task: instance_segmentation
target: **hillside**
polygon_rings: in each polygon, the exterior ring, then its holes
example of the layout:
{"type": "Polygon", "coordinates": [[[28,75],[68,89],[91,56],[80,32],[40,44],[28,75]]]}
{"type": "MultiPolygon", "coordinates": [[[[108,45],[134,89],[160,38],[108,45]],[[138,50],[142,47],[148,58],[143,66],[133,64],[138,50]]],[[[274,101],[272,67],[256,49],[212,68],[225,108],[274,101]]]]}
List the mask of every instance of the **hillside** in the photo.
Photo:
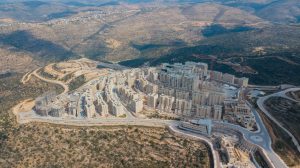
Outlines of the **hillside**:
{"type": "Polygon", "coordinates": [[[10,18],[15,19],[21,21],[42,21],[47,20],[53,18],[57,18],[71,14],[71,8],[65,5],[58,3],[53,2],[35,1],[23,1],[25,2],[10,3],[0,4],[0,18],[10,18]]]}
{"type": "Polygon", "coordinates": [[[211,55],[218,58],[214,65],[214,70],[224,71],[229,73],[233,73],[239,76],[246,76],[250,78],[251,83],[257,84],[274,85],[285,83],[299,85],[300,78],[297,74],[300,70],[300,52],[299,48],[300,44],[298,40],[300,37],[300,30],[298,26],[273,26],[262,29],[240,32],[229,33],[212,36],[200,41],[197,45],[190,47],[184,47],[173,51],[157,59],[152,59],[146,58],[123,62],[122,64],[132,66],[139,66],[148,61],[152,65],[156,65],[163,62],[174,62],[199,61],[211,63],[211,55]],[[236,70],[236,64],[242,67],[249,67],[254,70],[255,73],[241,72],[236,70]],[[235,66],[231,66],[230,62],[235,66]],[[197,57],[199,54],[201,57],[197,57]]]}
{"type": "Polygon", "coordinates": [[[265,19],[273,22],[286,23],[299,23],[300,21],[300,1],[296,0],[281,0],[274,2],[259,10],[257,13],[258,16],[265,19]]]}
{"type": "Polygon", "coordinates": [[[27,52],[21,52],[19,51],[15,48],[10,48],[2,46],[0,49],[0,72],[5,72],[9,71],[18,72],[25,72],[30,71],[38,67],[39,66],[41,66],[40,63],[33,58],[32,54],[31,54],[27,52]]]}
{"type": "MultiPolygon", "coordinates": [[[[4,37],[0,39],[0,43],[15,46],[11,41],[18,41],[18,47],[22,49],[27,48],[28,41],[20,40],[24,35],[32,37],[31,42],[39,40],[46,42],[53,43],[50,46],[56,45],[55,48],[49,47],[53,51],[61,53],[63,49],[78,55],[82,55],[94,59],[104,59],[116,61],[127,59],[137,58],[141,56],[156,57],[166,54],[172,49],[180,47],[192,45],[203,38],[202,34],[198,32],[213,23],[222,25],[226,27],[245,26],[256,27],[260,27],[266,24],[263,20],[247,12],[218,4],[204,3],[205,4],[160,7],[156,6],[139,6],[131,5],[103,6],[100,8],[93,8],[95,11],[90,11],[80,12],[63,20],[56,20],[45,22],[45,24],[36,24],[32,23],[22,24],[14,24],[7,26],[3,26],[0,31],[4,37]],[[22,37],[14,36],[22,31],[22,37]]],[[[68,57],[72,55],[71,53],[66,55],[68,57]]]]}
{"type": "Polygon", "coordinates": [[[240,9],[214,3],[202,3],[204,4],[200,4],[189,6],[183,9],[183,14],[188,18],[192,20],[203,21],[218,23],[225,25],[237,25],[252,24],[256,24],[264,21],[258,17],[240,9]]]}
{"type": "Polygon", "coordinates": [[[300,44],[298,40],[300,37],[300,26],[291,26],[277,25],[275,26],[270,26],[260,29],[250,31],[240,32],[232,34],[228,33],[223,35],[211,37],[204,40],[200,41],[199,45],[218,46],[223,48],[227,50],[223,52],[221,51],[213,51],[219,55],[223,55],[228,57],[231,55],[254,55],[256,47],[262,47],[264,50],[264,52],[271,53],[275,53],[284,51],[285,52],[289,51],[292,52],[300,52],[298,47],[300,44]]]}
{"type": "MultiPolygon", "coordinates": [[[[128,0],[120,1],[116,3],[109,1],[99,1],[95,0],[89,1],[67,0],[59,1],[37,1],[1,3],[0,9],[3,13],[0,20],[0,48],[13,48],[19,52],[28,54],[32,60],[43,63],[83,57],[87,57],[92,59],[116,62],[127,60],[138,60],[139,64],[149,60],[156,60],[157,63],[172,57],[173,61],[180,60],[194,60],[193,54],[213,55],[218,57],[220,66],[231,72],[235,72],[237,68],[227,64],[236,62],[241,64],[239,69],[247,69],[252,73],[256,72],[267,75],[275,69],[271,67],[264,69],[256,67],[266,61],[270,61],[280,64],[287,65],[287,70],[282,73],[279,81],[266,81],[262,78],[255,78],[256,83],[278,83],[287,76],[292,75],[293,70],[297,70],[299,62],[299,27],[295,19],[299,16],[298,10],[300,2],[293,0],[284,1],[266,0],[255,0],[247,1],[243,0],[223,1],[215,0],[210,2],[189,0],[185,1],[169,0],[160,1],[156,0],[149,0],[140,2],[128,0]],[[16,11],[8,10],[16,7],[16,11]],[[252,59],[253,57],[262,59],[252,59]],[[287,22],[292,24],[288,26],[287,22]]],[[[287,81],[296,84],[298,79],[291,78],[287,81]]]]}
{"type": "Polygon", "coordinates": [[[195,167],[211,167],[211,163],[209,153],[209,149],[201,142],[175,136],[163,128],[137,127],[126,126],[122,127],[115,127],[111,126],[103,127],[77,127],[46,124],[47,123],[35,123],[18,125],[10,109],[20,101],[33,99],[45,92],[52,91],[62,92],[62,88],[57,85],[50,84],[42,81],[37,78],[32,78],[25,85],[20,82],[22,75],[17,74],[10,77],[0,79],[0,150],[1,154],[0,167],[101,167],[187,167],[192,164],[195,167]]]}
{"type": "Polygon", "coordinates": [[[69,51],[62,47],[50,41],[45,40],[36,38],[30,33],[26,31],[16,31],[9,34],[0,34],[0,44],[13,47],[18,49],[21,51],[32,53],[35,57],[37,59],[49,61],[54,60],[62,60],[76,56],[70,51],[69,51]]]}
{"type": "MultiPolygon", "coordinates": [[[[56,125],[41,123],[31,123],[19,125],[12,111],[15,105],[24,101],[33,105],[35,98],[49,91],[59,93],[71,91],[67,97],[78,97],[75,103],[72,101],[60,106],[63,111],[66,107],[69,111],[76,107],[77,114],[84,113],[94,105],[98,106],[103,93],[109,109],[117,102],[108,100],[116,90],[108,84],[104,91],[113,91],[100,93],[101,83],[97,84],[97,98],[88,103],[86,99],[91,98],[88,94],[74,93],[75,89],[80,88],[85,82],[108,73],[113,73],[109,69],[105,69],[98,62],[85,59],[87,58],[108,63],[117,63],[131,67],[154,66],[165,62],[174,63],[190,61],[207,63],[209,69],[232,74],[238,77],[249,77],[249,84],[266,85],[274,85],[287,84],[300,86],[300,0],[0,0],[0,167],[166,167],[212,167],[212,163],[210,149],[202,142],[176,136],[163,128],[156,128],[131,126],[81,127],[56,125]],[[43,82],[39,76],[43,76],[45,81],[56,81],[55,84],[43,82]],[[80,61],[72,59],[84,58],[80,61]]],[[[274,123],[262,114],[261,116],[269,130],[274,151],[290,166],[299,166],[300,160],[289,137],[274,123]]],[[[287,127],[295,127],[295,136],[299,137],[299,104],[275,98],[268,106],[277,118],[281,119],[287,127]]],[[[223,109],[218,111],[215,107],[196,105],[196,111],[214,114],[218,113],[218,118],[223,109]]],[[[146,109],[153,97],[149,94],[146,99],[131,103],[126,102],[126,108],[137,107],[147,101],[146,109]]],[[[176,107],[186,108],[188,101],[175,98],[176,107]]],[[[215,97],[224,99],[218,88],[212,96],[208,96],[209,101],[215,97]]],[[[260,144],[260,137],[265,135],[249,137],[260,144]]],[[[145,90],[155,90],[150,81],[145,90]]],[[[25,103],[18,106],[25,111],[29,110],[25,103]]],[[[152,112],[151,117],[165,117],[152,112]]],[[[159,106],[163,106],[160,92],[159,106]]],[[[65,101],[63,96],[59,96],[58,101],[65,101]]],[[[130,91],[131,97],[135,98],[139,93],[135,95],[130,91]]],[[[221,154],[219,159],[227,160],[221,154]]],[[[60,110],[55,106],[51,111],[60,110]]],[[[122,94],[119,88],[118,97],[122,94]]],[[[126,91],[132,90],[129,86],[126,91]]],[[[208,82],[208,87],[213,87],[208,82]]],[[[134,87],[134,92],[139,91],[134,87]]],[[[118,84],[120,79],[116,77],[118,84]]],[[[105,77],[103,81],[109,80],[105,77]]]]}

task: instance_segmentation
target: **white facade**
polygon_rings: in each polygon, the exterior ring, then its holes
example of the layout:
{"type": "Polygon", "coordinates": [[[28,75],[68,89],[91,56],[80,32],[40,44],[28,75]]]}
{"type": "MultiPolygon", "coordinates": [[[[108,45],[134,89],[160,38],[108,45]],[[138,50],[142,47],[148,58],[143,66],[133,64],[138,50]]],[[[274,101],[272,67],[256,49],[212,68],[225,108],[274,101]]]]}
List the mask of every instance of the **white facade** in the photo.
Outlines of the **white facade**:
{"type": "Polygon", "coordinates": [[[216,120],[221,120],[222,118],[222,107],[224,106],[218,105],[214,105],[213,108],[213,119],[216,120]]]}
{"type": "Polygon", "coordinates": [[[196,108],[196,113],[195,117],[200,118],[211,118],[211,113],[212,109],[211,106],[201,105],[197,105],[196,108]]]}
{"type": "Polygon", "coordinates": [[[214,71],[209,71],[207,64],[203,63],[187,62],[184,64],[179,63],[171,64],[163,64],[159,67],[152,67],[129,69],[117,71],[113,70],[108,70],[108,74],[99,77],[90,81],[85,85],[77,90],[73,93],[57,100],[46,101],[48,97],[41,100],[37,99],[35,109],[38,114],[45,116],[50,114],[56,116],[85,117],[89,118],[106,116],[111,115],[116,116],[120,116],[129,112],[153,111],[156,110],[163,113],[169,113],[173,116],[177,116],[189,118],[207,118],[217,120],[221,120],[223,116],[223,108],[225,117],[228,111],[241,122],[245,125],[251,125],[250,108],[241,103],[236,103],[229,107],[228,104],[224,105],[226,95],[226,101],[229,99],[226,91],[223,86],[225,82],[228,86],[246,87],[248,83],[248,78],[237,78],[233,75],[214,71]],[[145,104],[148,108],[143,108],[145,104]],[[51,110],[51,106],[56,107],[51,110]]]}
{"type": "Polygon", "coordinates": [[[147,96],[147,105],[150,107],[154,109],[157,107],[158,101],[158,94],[153,93],[153,94],[147,96]]]}
{"type": "Polygon", "coordinates": [[[158,110],[162,111],[163,112],[172,113],[173,104],[175,99],[175,98],[170,96],[164,95],[160,95],[159,97],[159,101],[158,110]]]}

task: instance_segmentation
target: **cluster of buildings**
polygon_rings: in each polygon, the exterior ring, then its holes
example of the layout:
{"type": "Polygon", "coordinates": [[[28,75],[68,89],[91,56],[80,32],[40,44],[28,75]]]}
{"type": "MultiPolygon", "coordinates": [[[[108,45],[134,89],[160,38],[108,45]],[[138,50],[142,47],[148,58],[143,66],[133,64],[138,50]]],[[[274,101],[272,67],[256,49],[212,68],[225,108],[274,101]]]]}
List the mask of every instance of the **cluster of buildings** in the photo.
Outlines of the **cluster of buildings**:
{"type": "Polygon", "coordinates": [[[181,124],[179,126],[180,129],[188,130],[189,131],[202,134],[207,136],[211,136],[212,132],[212,120],[208,119],[200,119],[198,120],[192,120],[189,122],[181,122],[181,124]]]}
{"type": "Polygon", "coordinates": [[[247,87],[248,85],[248,83],[249,79],[244,77],[240,78],[235,77],[234,75],[220,72],[216,71],[210,71],[210,76],[212,80],[213,78],[213,80],[229,84],[229,85],[233,85],[238,86],[247,87]]]}
{"type": "Polygon", "coordinates": [[[225,157],[221,157],[222,159],[223,165],[221,165],[225,168],[239,167],[248,168],[255,168],[255,166],[251,161],[249,156],[249,152],[240,149],[239,146],[239,139],[236,138],[232,136],[221,136],[216,139],[219,147],[219,153],[225,157]]]}
{"type": "Polygon", "coordinates": [[[138,10],[119,9],[115,9],[109,8],[111,9],[93,11],[89,11],[85,12],[85,14],[80,16],[64,18],[55,19],[39,24],[54,25],[59,25],[63,24],[76,23],[78,22],[83,23],[87,23],[95,19],[100,20],[104,20],[108,17],[112,15],[121,14],[125,15],[129,13],[132,13],[140,11],[138,10]]]}
{"type": "MultiPolygon", "coordinates": [[[[34,27],[38,25],[48,25],[46,26],[60,25],[82,23],[86,23],[90,22],[94,20],[103,21],[107,21],[105,20],[110,19],[111,16],[118,15],[123,15],[121,16],[131,15],[135,13],[141,11],[137,9],[128,9],[124,8],[120,9],[121,8],[116,9],[112,8],[105,8],[107,9],[103,9],[94,11],[84,11],[83,15],[81,13],[71,17],[52,19],[48,21],[44,22],[36,23],[16,22],[10,23],[0,23],[0,31],[3,27],[3,29],[19,27],[34,27]]],[[[45,16],[45,20],[48,17],[50,16],[45,16]]]]}
{"type": "Polygon", "coordinates": [[[232,75],[208,70],[208,65],[204,63],[187,62],[184,64],[179,63],[171,64],[163,64],[157,67],[153,67],[129,69],[119,71],[109,70],[108,75],[100,77],[89,82],[79,89],[72,93],[60,95],[59,102],[56,97],[51,101],[44,97],[38,99],[35,108],[38,114],[58,117],[65,116],[93,118],[107,116],[121,116],[129,112],[137,113],[149,110],[160,113],[173,115],[190,119],[199,119],[226,120],[230,122],[237,122],[246,127],[251,127],[256,123],[249,107],[242,99],[241,93],[244,87],[248,85],[248,78],[238,78],[232,75]],[[225,85],[230,87],[224,87],[225,85]]]}
{"type": "Polygon", "coordinates": [[[208,64],[202,63],[187,62],[186,64],[181,64],[177,63],[172,65],[168,64],[162,64],[161,67],[154,69],[149,69],[145,77],[148,81],[144,88],[139,87],[139,89],[147,94],[147,105],[151,108],[159,110],[160,112],[173,113],[180,116],[204,118],[208,118],[221,119],[221,115],[222,107],[220,106],[223,102],[225,98],[225,94],[218,83],[215,83],[208,80],[209,76],[207,65],[208,64]]]}
{"type": "Polygon", "coordinates": [[[238,123],[242,126],[246,128],[251,130],[252,128],[253,130],[256,125],[255,118],[252,112],[251,113],[251,108],[247,105],[245,101],[241,100],[234,100],[230,101],[225,101],[224,104],[224,115],[223,119],[229,122],[234,123],[238,123]]]}
{"type": "Polygon", "coordinates": [[[51,115],[52,116],[58,117],[62,116],[60,115],[64,108],[56,106],[52,104],[57,98],[56,97],[54,92],[49,92],[47,93],[46,93],[40,97],[39,97],[35,100],[35,104],[34,109],[37,114],[43,116],[51,115]]]}
{"type": "Polygon", "coordinates": [[[248,105],[244,102],[241,94],[244,87],[247,87],[248,83],[248,78],[238,78],[233,75],[209,70],[207,64],[203,63],[187,62],[184,64],[176,63],[172,65],[168,64],[163,64],[157,68],[150,68],[146,70],[142,78],[138,80],[137,89],[146,94],[146,101],[145,105],[162,113],[168,113],[195,119],[204,119],[202,118],[217,120],[227,119],[230,122],[238,122],[243,126],[249,128],[255,124],[254,118],[248,105]],[[224,85],[231,86],[227,91],[224,85]],[[234,95],[227,93],[229,92],[235,92],[234,95]],[[228,118],[224,118],[225,115],[228,118]]]}

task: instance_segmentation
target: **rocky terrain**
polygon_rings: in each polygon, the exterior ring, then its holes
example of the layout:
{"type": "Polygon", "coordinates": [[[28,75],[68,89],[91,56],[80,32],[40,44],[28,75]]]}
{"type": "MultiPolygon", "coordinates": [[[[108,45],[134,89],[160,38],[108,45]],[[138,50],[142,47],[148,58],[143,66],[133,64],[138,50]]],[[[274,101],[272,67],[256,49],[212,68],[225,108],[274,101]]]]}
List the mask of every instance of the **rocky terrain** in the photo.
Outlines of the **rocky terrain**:
{"type": "Polygon", "coordinates": [[[30,100],[43,93],[50,91],[62,92],[62,88],[56,85],[53,85],[32,77],[25,85],[20,82],[21,76],[17,74],[13,76],[0,79],[0,150],[1,154],[0,161],[0,167],[85,167],[157,167],[210,167],[211,163],[208,148],[201,142],[175,136],[163,128],[132,127],[128,126],[122,127],[75,127],[36,123],[22,125],[18,125],[10,109],[16,104],[24,100],[30,100]]]}
{"type": "MultiPolygon", "coordinates": [[[[105,60],[114,62],[138,59],[141,64],[146,63],[149,59],[162,61],[166,57],[176,57],[182,57],[186,60],[194,60],[193,54],[212,55],[222,61],[222,70],[239,74],[245,65],[252,69],[251,74],[256,70],[257,74],[248,75],[254,83],[265,84],[279,84],[283,77],[278,80],[265,80],[259,76],[271,75],[271,79],[277,79],[268,72],[277,70],[274,66],[263,69],[253,64],[251,59],[255,57],[255,62],[263,63],[265,59],[280,58],[272,62],[283,62],[285,67],[299,70],[299,36],[300,32],[299,25],[299,2],[295,0],[253,0],[249,1],[237,0],[232,1],[216,0],[208,2],[204,1],[183,1],[169,0],[162,1],[150,0],[141,2],[128,0],[115,2],[94,0],[90,1],[79,1],[75,0],[53,1],[42,0],[36,1],[14,0],[9,3],[1,2],[0,7],[0,49],[14,48],[10,55],[18,55],[18,53],[25,53],[26,59],[20,58],[15,69],[20,69],[28,64],[28,60],[32,60],[39,64],[83,57],[99,60],[105,60]],[[241,65],[227,66],[239,58],[243,60],[236,62],[241,65]],[[233,57],[237,59],[229,60],[229,64],[227,59],[233,57]]],[[[293,84],[299,84],[298,79],[287,78],[293,84]]],[[[279,72],[281,77],[292,70],[279,72]]],[[[195,61],[204,61],[199,58],[195,61]]],[[[0,67],[2,71],[7,68],[0,67]]],[[[0,58],[5,60],[5,55],[0,58]]]]}
{"type": "MultiPolygon", "coordinates": [[[[16,120],[11,113],[11,108],[18,103],[26,99],[30,100],[48,91],[62,92],[63,88],[56,85],[43,82],[34,76],[24,83],[20,82],[22,75],[50,63],[70,60],[84,57],[97,60],[116,62],[129,66],[157,65],[163,62],[183,62],[188,61],[207,62],[212,69],[241,76],[249,77],[252,84],[269,85],[276,85],[285,83],[300,85],[300,28],[300,2],[296,0],[147,0],[140,1],[130,0],[111,1],[107,0],[1,0],[0,5],[0,161],[0,167],[117,167],[210,167],[208,150],[202,143],[177,137],[162,128],[109,127],[105,128],[81,128],[58,126],[36,123],[21,126],[16,124],[16,120]],[[77,144],[80,148],[74,148],[77,144]]],[[[274,150],[282,157],[289,166],[297,167],[299,163],[298,154],[293,148],[288,137],[271,121],[263,117],[272,137],[274,150]]],[[[70,72],[59,72],[59,66],[41,70],[36,73],[44,73],[49,75],[47,79],[54,77],[67,84],[71,90],[77,88],[90,77],[84,73],[77,75],[70,72]]],[[[284,100],[271,100],[279,105],[273,107],[277,116],[288,126],[297,128],[297,121],[299,106],[284,100]],[[291,120],[290,115],[279,115],[281,110],[296,117],[291,120]]],[[[70,68],[76,68],[78,64],[69,64],[70,68]]]]}
{"type": "Polygon", "coordinates": [[[294,145],[291,140],[291,139],[286,133],[264,114],[261,112],[260,114],[263,120],[265,125],[267,128],[269,133],[272,140],[272,147],[276,153],[280,156],[289,167],[297,168],[300,164],[300,160],[298,156],[300,154],[299,153],[294,145]]]}
{"type": "MultiPolygon", "coordinates": [[[[2,43],[9,45],[27,48],[24,43],[24,38],[32,38],[32,43],[39,40],[43,40],[47,45],[56,44],[60,46],[55,46],[54,51],[67,50],[76,54],[97,59],[102,58],[110,60],[121,60],[140,57],[144,53],[150,57],[159,56],[171,49],[182,46],[191,45],[202,39],[201,30],[212,23],[218,23],[225,26],[234,27],[238,25],[248,26],[249,25],[260,26],[266,23],[257,17],[239,9],[212,3],[198,4],[200,5],[168,6],[165,7],[157,6],[136,7],[131,5],[122,5],[115,7],[103,7],[92,10],[84,11],[63,19],[55,19],[47,22],[39,23],[31,23],[19,24],[19,22],[6,26],[1,27],[3,34],[2,43]],[[23,40],[17,44],[13,42],[23,40]],[[153,53],[154,49],[159,51],[153,53]],[[16,37],[16,35],[21,35],[21,37],[16,37]]],[[[43,50],[42,45],[39,49],[43,50]]]]}
{"type": "Polygon", "coordinates": [[[267,108],[271,111],[273,116],[279,121],[281,121],[285,127],[292,131],[293,135],[297,138],[298,142],[300,139],[300,134],[299,136],[300,129],[299,125],[300,113],[300,103],[298,102],[294,102],[290,100],[279,97],[273,97],[269,99],[268,99],[266,103],[267,108]]]}

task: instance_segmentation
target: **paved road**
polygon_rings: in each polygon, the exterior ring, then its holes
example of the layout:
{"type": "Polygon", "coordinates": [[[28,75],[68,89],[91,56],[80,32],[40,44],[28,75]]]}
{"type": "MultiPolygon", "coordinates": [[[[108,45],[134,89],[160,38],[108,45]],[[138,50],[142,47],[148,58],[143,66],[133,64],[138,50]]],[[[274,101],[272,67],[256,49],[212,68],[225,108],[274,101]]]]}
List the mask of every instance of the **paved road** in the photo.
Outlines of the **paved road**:
{"type": "Polygon", "coordinates": [[[265,90],[277,90],[280,88],[280,84],[279,86],[268,86],[254,85],[248,85],[248,88],[254,89],[265,90]]]}
{"type": "Polygon", "coordinates": [[[228,123],[220,122],[214,122],[214,125],[220,127],[224,129],[230,129],[241,132],[243,135],[245,140],[263,149],[270,162],[273,164],[273,167],[277,168],[287,168],[287,166],[284,162],[273,150],[271,144],[272,142],[270,137],[268,131],[263,123],[263,122],[257,111],[252,106],[248,101],[247,103],[251,108],[256,120],[258,128],[258,130],[253,132],[246,129],[240,126],[228,123]]]}
{"type": "Polygon", "coordinates": [[[176,125],[172,124],[174,125],[169,125],[169,127],[172,131],[178,133],[176,134],[181,134],[187,137],[189,137],[193,138],[198,139],[207,143],[209,146],[212,152],[214,165],[215,168],[221,168],[222,166],[221,167],[221,162],[219,156],[218,151],[215,150],[211,141],[211,140],[205,137],[195,133],[187,131],[180,129],[178,129],[177,125],[176,125]]]}
{"type": "Polygon", "coordinates": [[[207,138],[198,134],[197,134],[179,129],[178,128],[180,121],[169,120],[155,119],[143,119],[131,117],[123,118],[109,117],[102,119],[89,119],[67,118],[47,117],[43,117],[36,114],[33,111],[17,113],[19,107],[15,106],[13,111],[17,116],[17,121],[22,124],[30,122],[38,122],[58,124],[64,125],[81,126],[104,126],[127,125],[138,125],[156,127],[163,127],[168,126],[173,131],[177,133],[201,140],[207,143],[211,150],[212,151],[215,168],[221,168],[218,152],[214,150],[212,142],[207,138]]]}
{"type": "MultiPolygon", "coordinates": [[[[18,112],[20,113],[15,112],[14,114],[18,114],[17,115],[18,122],[22,124],[30,122],[46,122],[56,124],[72,125],[77,126],[93,126],[114,125],[136,125],[155,126],[160,127],[170,125],[175,125],[179,123],[179,121],[170,120],[152,119],[143,119],[131,117],[122,118],[114,117],[95,118],[82,118],[60,117],[62,118],[55,117],[51,117],[49,116],[45,117],[37,115],[34,111],[29,111],[27,112],[18,112]]],[[[17,111],[17,107],[16,110],[14,111],[17,111]]]]}
{"type": "Polygon", "coordinates": [[[257,104],[260,109],[276,124],[281,128],[291,137],[293,142],[297,148],[300,153],[300,146],[298,141],[297,140],[290,131],[286,129],[276,118],[272,116],[266,108],[265,109],[264,103],[266,100],[272,97],[281,97],[294,101],[298,102],[297,101],[287,96],[286,93],[292,91],[296,91],[300,90],[300,88],[291,88],[283,91],[268,95],[268,96],[261,97],[257,100],[257,104]]]}
{"type": "Polygon", "coordinates": [[[68,92],[69,90],[68,84],[67,86],[66,84],[62,82],[57,80],[47,79],[39,75],[37,72],[39,69],[36,69],[36,70],[31,73],[31,74],[44,81],[50,83],[57,84],[63,87],[64,91],[60,94],[64,94],[68,92]]]}
{"type": "MultiPolygon", "coordinates": [[[[29,112],[16,113],[17,117],[19,123],[38,122],[45,122],[49,123],[66,125],[85,126],[92,126],[115,125],[135,125],[150,126],[159,127],[168,126],[174,131],[190,136],[195,136],[207,142],[213,151],[214,159],[218,161],[218,156],[215,152],[213,148],[210,140],[200,135],[185,131],[177,129],[179,121],[168,120],[154,119],[145,119],[135,118],[131,113],[127,111],[127,118],[122,118],[110,117],[102,119],[86,119],[68,118],[46,117],[42,117],[35,114],[35,113],[31,111],[29,112]]],[[[273,165],[274,167],[287,168],[286,164],[282,160],[273,150],[271,146],[271,139],[257,111],[248,102],[248,104],[252,109],[254,115],[258,126],[258,131],[252,132],[248,130],[237,125],[227,123],[219,122],[214,122],[213,125],[219,125],[225,129],[229,128],[241,132],[246,140],[262,148],[269,160],[273,165]]],[[[61,82],[55,81],[43,78],[36,73],[37,70],[31,73],[36,76],[42,80],[53,83],[58,84],[61,82]]],[[[258,100],[258,105],[263,107],[262,105],[265,99],[258,100]]],[[[284,92],[273,94],[273,96],[284,95],[286,96],[284,92]]],[[[294,89],[289,89],[285,92],[294,91],[294,89]]],[[[67,92],[68,88],[64,90],[67,92]]],[[[216,166],[219,164],[215,164],[216,166]]],[[[297,89],[300,90],[300,88],[297,89]]]]}
{"type": "MultiPolygon", "coordinates": [[[[100,119],[89,119],[67,118],[47,117],[43,117],[35,114],[33,111],[18,113],[17,117],[19,123],[37,122],[45,122],[49,123],[66,125],[87,126],[92,126],[115,125],[134,125],[153,126],[158,127],[169,126],[173,128],[179,124],[179,121],[168,120],[154,119],[142,119],[133,117],[130,112],[126,110],[127,112],[127,118],[121,118],[111,117],[100,119]]],[[[248,130],[237,125],[227,123],[219,122],[214,122],[214,125],[218,125],[224,128],[229,128],[241,132],[246,140],[254,144],[263,148],[266,154],[274,165],[274,167],[283,167],[281,168],[288,167],[284,163],[271,148],[271,140],[267,131],[261,119],[256,110],[253,107],[252,110],[256,119],[259,130],[255,132],[248,131],[248,130]]],[[[206,139],[199,135],[192,133],[187,133],[185,130],[185,134],[189,134],[195,136],[197,135],[199,138],[206,139]]],[[[215,159],[219,156],[214,156],[215,159]]],[[[212,147],[212,151],[215,151],[212,147]]],[[[250,106],[252,105],[248,103],[250,106]]],[[[209,142],[207,138],[206,140],[209,142]]]]}
{"type": "Polygon", "coordinates": [[[252,137],[257,136],[259,136],[263,138],[263,141],[261,142],[257,142],[257,144],[263,148],[265,153],[276,168],[279,167],[281,168],[288,167],[284,162],[273,150],[271,144],[272,146],[272,142],[270,137],[268,131],[263,123],[262,119],[261,118],[255,108],[252,107],[250,103],[247,102],[250,106],[251,107],[257,123],[259,129],[257,132],[250,134],[250,137],[247,137],[247,140],[251,139],[251,135],[252,137]]]}
{"type": "MultiPolygon", "coordinates": [[[[66,83],[70,82],[73,79],[71,79],[65,83],[61,81],[57,80],[51,79],[46,78],[40,75],[38,72],[41,68],[39,68],[37,69],[30,73],[30,72],[25,74],[22,78],[21,81],[23,83],[25,83],[30,80],[31,76],[33,75],[40,79],[40,80],[50,83],[56,84],[62,86],[64,90],[61,94],[64,94],[68,92],[69,91],[69,87],[66,83]]],[[[82,64],[83,63],[77,60],[74,61],[78,64],[79,64],[82,69],[85,67],[87,67],[82,64]]],[[[118,67],[118,64],[107,64],[109,65],[118,67]]],[[[103,63],[101,64],[105,65],[108,63],[103,63]]],[[[119,65],[121,68],[125,68],[124,67],[119,65]]],[[[89,69],[89,67],[86,68],[89,69]]],[[[91,67],[90,69],[92,69],[91,67]]]]}
{"type": "MultiPolygon", "coordinates": [[[[198,138],[211,143],[208,143],[212,151],[214,151],[210,140],[198,134],[193,133],[182,130],[177,129],[178,124],[179,126],[179,121],[170,120],[154,119],[143,119],[132,117],[132,116],[124,118],[109,117],[101,119],[88,119],[66,118],[48,117],[44,117],[37,115],[32,111],[26,112],[18,113],[17,117],[19,123],[37,122],[44,122],[49,123],[66,125],[85,126],[93,126],[116,125],[136,125],[149,126],[160,127],[169,126],[172,130],[186,134],[199,137],[198,138]]],[[[239,126],[227,123],[219,122],[215,122],[212,124],[221,126],[223,128],[229,128],[241,132],[246,140],[264,149],[265,153],[269,158],[271,163],[273,163],[274,167],[279,167],[283,168],[287,167],[277,154],[272,150],[271,145],[271,140],[268,134],[267,130],[264,126],[259,116],[256,111],[254,113],[258,124],[260,129],[258,131],[254,132],[249,131],[239,126]]],[[[213,152],[214,158],[218,158],[217,154],[213,152]]],[[[216,166],[219,164],[215,164],[216,166]]]]}

